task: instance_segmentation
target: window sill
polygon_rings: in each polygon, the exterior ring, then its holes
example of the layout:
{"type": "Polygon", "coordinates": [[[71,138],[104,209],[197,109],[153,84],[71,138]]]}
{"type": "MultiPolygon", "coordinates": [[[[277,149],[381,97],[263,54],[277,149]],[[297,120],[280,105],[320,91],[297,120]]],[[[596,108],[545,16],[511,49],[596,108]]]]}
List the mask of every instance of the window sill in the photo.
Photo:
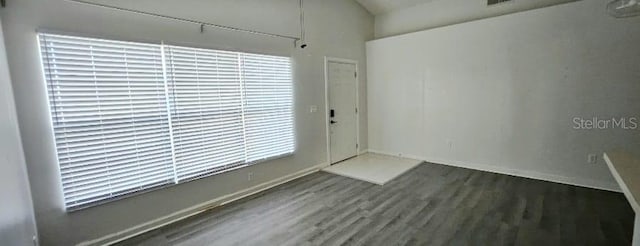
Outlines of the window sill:
{"type": "Polygon", "coordinates": [[[279,159],[282,159],[293,156],[296,153],[294,152],[284,154],[262,159],[247,163],[242,164],[232,167],[204,174],[191,178],[183,180],[178,183],[171,183],[146,189],[100,201],[79,206],[75,207],[68,208],[64,211],[67,213],[73,213],[91,208],[98,207],[102,205],[109,204],[118,201],[133,197],[138,196],[159,190],[179,186],[183,184],[207,178],[221,174],[241,169],[255,165],[260,164],[279,159]]]}

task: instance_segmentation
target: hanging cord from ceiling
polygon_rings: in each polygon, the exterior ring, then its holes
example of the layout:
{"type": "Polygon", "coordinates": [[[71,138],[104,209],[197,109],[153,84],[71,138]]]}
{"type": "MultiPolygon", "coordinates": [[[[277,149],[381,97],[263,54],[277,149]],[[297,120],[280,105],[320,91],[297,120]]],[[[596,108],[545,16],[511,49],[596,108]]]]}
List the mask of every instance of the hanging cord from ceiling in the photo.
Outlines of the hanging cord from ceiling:
{"type": "MultiPolygon", "coordinates": [[[[109,9],[126,12],[155,17],[177,21],[194,24],[197,24],[200,28],[200,32],[204,32],[204,27],[206,26],[224,30],[241,32],[264,36],[287,39],[293,40],[294,45],[302,38],[296,37],[271,33],[239,28],[200,21],[177,17],[170,16],[166,15],[153,13],[137,10],[120,7],[97,3],[81,0],[65,0],[70,2],[82,4],[109,9]]],[[[301,14],[301,20],[303,19],[302,6],[300,4],[301,14]]],[[[304,34],[304,31],[301,31],[301,34],[304,34]]],[[[4,2],[6,0],[0,0],[4,2]]],[[[300,1],[302,5],[302,0],[300,0],[300,1]]]]}
{"type": "Polygon", "coordinates": [[[305,0],[299,0],[299,5],[300,23],[300,39],[299,41],[301,42],[300,47],[301,48],[303,49],[307,47],[307,45],[305,41],[305,34],[304,15],[304,8],[303,1],[305,0]]]}

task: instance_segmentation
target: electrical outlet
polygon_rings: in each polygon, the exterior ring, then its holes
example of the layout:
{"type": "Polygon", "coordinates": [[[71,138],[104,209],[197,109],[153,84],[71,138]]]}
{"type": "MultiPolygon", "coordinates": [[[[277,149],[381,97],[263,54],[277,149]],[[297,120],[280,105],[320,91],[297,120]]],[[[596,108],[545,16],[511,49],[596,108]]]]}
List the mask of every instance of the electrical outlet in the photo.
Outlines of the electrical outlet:
{"type": "Polygon", "coordinates": [[[248,181],[251,181],[252,180],[254,175],[253,172],[249,172],[248,175],[248,181]]]}
{"type": "Polygon", "coordinates": [[[595,154],[588,154],[587,159],[588,163],[596,163],[597,161],[597,155],[595,154]]]}
{"type": "Polygon", "coordinates": [[[453,149],[452,148],[453,143],[452,140],[448,139],[447,141],[446,139],[446,143],[449,149],[453,149]]]}

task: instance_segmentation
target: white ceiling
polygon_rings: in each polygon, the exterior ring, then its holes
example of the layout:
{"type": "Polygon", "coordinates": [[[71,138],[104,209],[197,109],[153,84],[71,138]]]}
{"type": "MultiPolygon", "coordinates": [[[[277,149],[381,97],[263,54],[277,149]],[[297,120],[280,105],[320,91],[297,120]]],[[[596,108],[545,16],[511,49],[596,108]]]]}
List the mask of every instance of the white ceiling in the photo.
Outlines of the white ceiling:
{"type": "Polygon", "coordinates": [[[434,0],[355,0],[358,2],[370,12],[374,15],[382,14],[387,13],[392,11],[406,8],[420,4],[433,1],[434,0]]]}

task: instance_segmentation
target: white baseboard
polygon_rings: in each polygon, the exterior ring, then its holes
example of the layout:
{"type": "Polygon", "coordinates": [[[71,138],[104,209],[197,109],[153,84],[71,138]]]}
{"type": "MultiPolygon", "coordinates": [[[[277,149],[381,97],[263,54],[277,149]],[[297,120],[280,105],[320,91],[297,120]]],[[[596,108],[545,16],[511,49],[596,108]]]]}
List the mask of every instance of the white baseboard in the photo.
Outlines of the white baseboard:
{"type": "Polygon", "coordinates": [[[610,183],[593,180],[562,176],[558,175],[526,170],[520,170],[499,166],[476,163],[461,161],[447,160],[436,158],[432,158],[394,153],[370,149],[369,152],[374,153],[403,157],[426,161],[427,162],[439,164],[459,167],[495,173],[521,177],[546,181],[583,187],[616,192],[622,192],[616,183],[610,183]]]}
{"type": "Polygon", "coordinates": [[[92,245],[111,245],[156,229],[198,214],[219,206],[224,205],[271,188],[298,178],[314,173],[327,166],[327,163],[322,163],[312,167],[284,176],[280,178],[263,183],[237,192],[213,199],[208,201],[176,212],[130,228],[95,239],[76,244],[79,246],[92,245]]]}

